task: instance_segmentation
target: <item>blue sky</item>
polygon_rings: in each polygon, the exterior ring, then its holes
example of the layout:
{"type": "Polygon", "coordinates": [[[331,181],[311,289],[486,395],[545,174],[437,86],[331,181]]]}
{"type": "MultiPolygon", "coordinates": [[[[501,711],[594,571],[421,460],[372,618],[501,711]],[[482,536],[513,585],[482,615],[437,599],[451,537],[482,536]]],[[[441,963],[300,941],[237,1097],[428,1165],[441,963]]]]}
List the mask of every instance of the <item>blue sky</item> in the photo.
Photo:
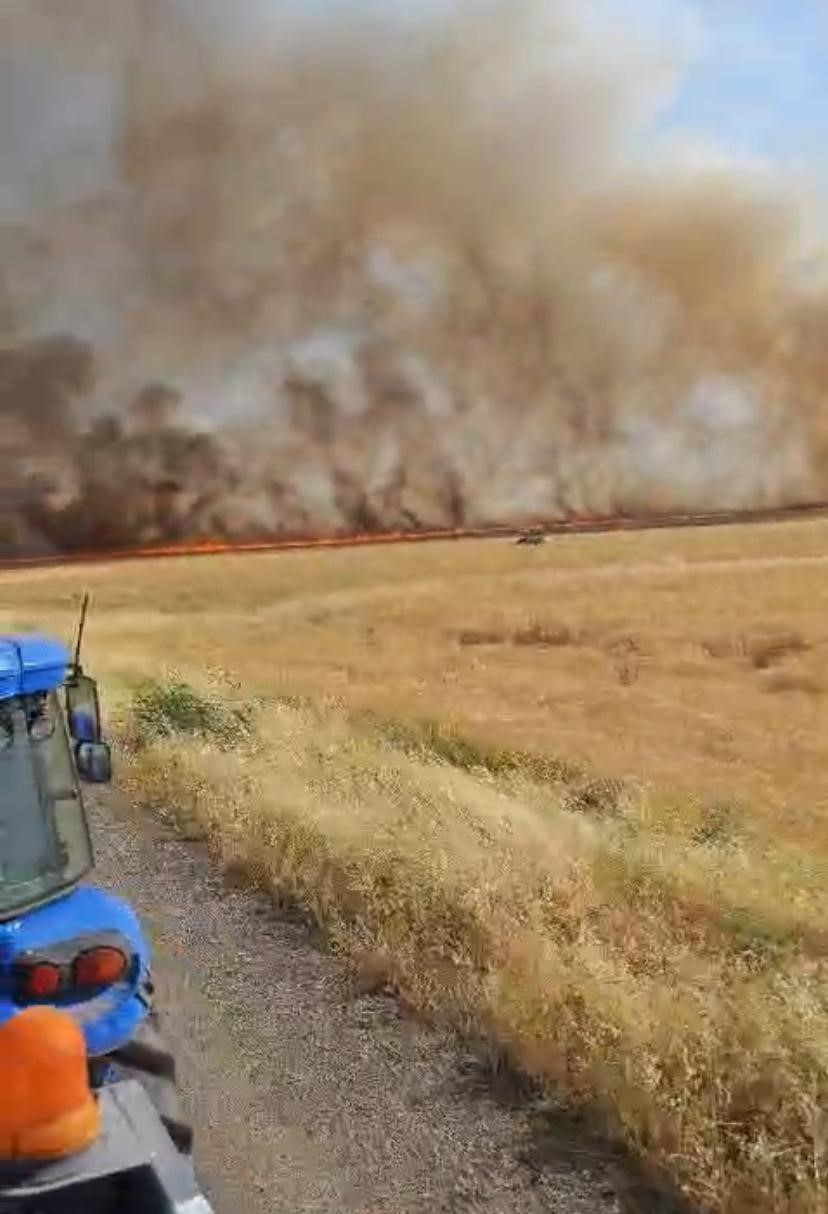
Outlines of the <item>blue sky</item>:
{"type": "Polygon", "coordinates": [[[828,0],[605,0],[611,11],[619,16],[628,32],[654,40],[681,60],[678,93],[661,119],[663,126],[688,130],[709,138],[733,152],[804,166],[828,181],[828,0]]]}

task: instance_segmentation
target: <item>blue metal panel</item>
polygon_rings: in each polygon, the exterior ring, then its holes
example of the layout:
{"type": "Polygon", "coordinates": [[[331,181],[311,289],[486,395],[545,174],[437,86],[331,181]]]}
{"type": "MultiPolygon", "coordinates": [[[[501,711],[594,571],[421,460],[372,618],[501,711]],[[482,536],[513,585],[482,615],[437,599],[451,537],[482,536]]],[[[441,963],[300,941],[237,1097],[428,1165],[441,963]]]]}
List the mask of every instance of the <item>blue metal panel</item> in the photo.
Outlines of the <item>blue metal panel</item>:
{"type": "Polygon", "coordinates": [[[83,887],[73,891],[61,899],[15,920],[0,924],[0,1025],[21,1009],[9,996],[14,958],[24,952],[44,950],[58,946],[78,936],[103,932],[119,932],[128,942],[137,961],[128,981],[120,984],[91,999],[73,1002],[59,1002],[59,1006],[76,1020],[84,1034],[88,1054],[95,1058],[109,1053],[130,1039],[148,1011],[141,992],[148,975],[149,951],[137,918],[129,906],[112,895],[92,887],[83,887]]]}
{"type": "Polygon", "coordinates": [[[66,649],[60,642],[48,637],[33,634],[28,635],[0,637],[0,700],[26,694],[49,691],[61,685],[65,677],[69,659],[66,649]]]}

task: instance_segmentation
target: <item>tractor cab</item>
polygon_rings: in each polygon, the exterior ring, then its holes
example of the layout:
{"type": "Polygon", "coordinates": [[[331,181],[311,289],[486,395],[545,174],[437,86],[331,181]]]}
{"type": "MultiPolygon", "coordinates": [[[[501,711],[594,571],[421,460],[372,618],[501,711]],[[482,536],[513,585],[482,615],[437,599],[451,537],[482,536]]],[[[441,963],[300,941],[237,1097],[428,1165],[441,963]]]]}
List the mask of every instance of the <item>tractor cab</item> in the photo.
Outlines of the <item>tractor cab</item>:
{"type": "Polygon", "coordinates": [[[93,855],[79,781],[102,783],[111,779],[110,749],[102,740],[97,685],[71,659],[60,642],[38,635],[0,637],[0,921],[8,920],[51,901],[79,883],[92,867],[93,855]]]}

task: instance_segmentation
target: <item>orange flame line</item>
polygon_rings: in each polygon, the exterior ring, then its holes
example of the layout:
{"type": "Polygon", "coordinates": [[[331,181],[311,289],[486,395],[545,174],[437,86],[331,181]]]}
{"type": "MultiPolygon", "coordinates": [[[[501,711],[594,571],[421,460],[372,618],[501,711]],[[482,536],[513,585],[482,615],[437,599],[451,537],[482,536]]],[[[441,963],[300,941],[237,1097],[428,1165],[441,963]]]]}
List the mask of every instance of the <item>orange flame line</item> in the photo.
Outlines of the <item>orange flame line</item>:
{"type": "Polygon", "coordinates": [[[322,548],[326,549],[469,538],[480,538],[515,535],[519,532],[513,527],[438,529],[426,531],[376,533],[288,538],[277,540],[261,540],[239,541],[206,539],[195,541],[117,550],[97,550],[41,556],[17,557],[0,560],[0,569],[41,567],[56,565],[205,556],[261,553],[322,548]]]}
{"type": "Polygon", "coordinates": [[[277,540],[232,541],[211,539],[119,550],[97,550],[42,556],[17,557],[0,559],[0,570],[28,569],[55,566],[217,555],[248,554],[454,540],[515,537],[527,532],[539,531],[549,535],[584,534],[618,531],[631,531],[772,522],[819,517],[828,514],[828,501],[787,507],[748,511],[724,511],[693,514],[682,513],[645,516],[578,516],[563,520],[528,522],[521,526],[503,524],[481,527],[285,538],[277,540]]]}

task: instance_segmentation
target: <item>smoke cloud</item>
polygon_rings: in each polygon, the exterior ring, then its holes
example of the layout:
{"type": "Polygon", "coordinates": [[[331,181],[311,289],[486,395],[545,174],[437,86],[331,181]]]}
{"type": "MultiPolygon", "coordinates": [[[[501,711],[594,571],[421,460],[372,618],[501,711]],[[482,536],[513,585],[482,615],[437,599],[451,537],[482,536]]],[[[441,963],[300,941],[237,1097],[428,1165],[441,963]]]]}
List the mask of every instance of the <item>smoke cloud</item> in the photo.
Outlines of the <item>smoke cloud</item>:
{"type": "Polygon", "coordinates": [[[670,84],[670,68],[600,36],[566,3],[478,0],[405,20],[354,2],[318,12],[249,1],[232,7],[195,0],[83,0],[69,7],[60,0],[6,0],[0,18],[3,188],[0,192],[0,451],[5,457],[0,553],[63,551],[179,540],[504,522],[577,513],[776,506],[828,495],[826,411],[828,290],[804,272],[810,215],[797,187],[757,167],[670,148],[644,156],[640,136],[670,84]]]}

